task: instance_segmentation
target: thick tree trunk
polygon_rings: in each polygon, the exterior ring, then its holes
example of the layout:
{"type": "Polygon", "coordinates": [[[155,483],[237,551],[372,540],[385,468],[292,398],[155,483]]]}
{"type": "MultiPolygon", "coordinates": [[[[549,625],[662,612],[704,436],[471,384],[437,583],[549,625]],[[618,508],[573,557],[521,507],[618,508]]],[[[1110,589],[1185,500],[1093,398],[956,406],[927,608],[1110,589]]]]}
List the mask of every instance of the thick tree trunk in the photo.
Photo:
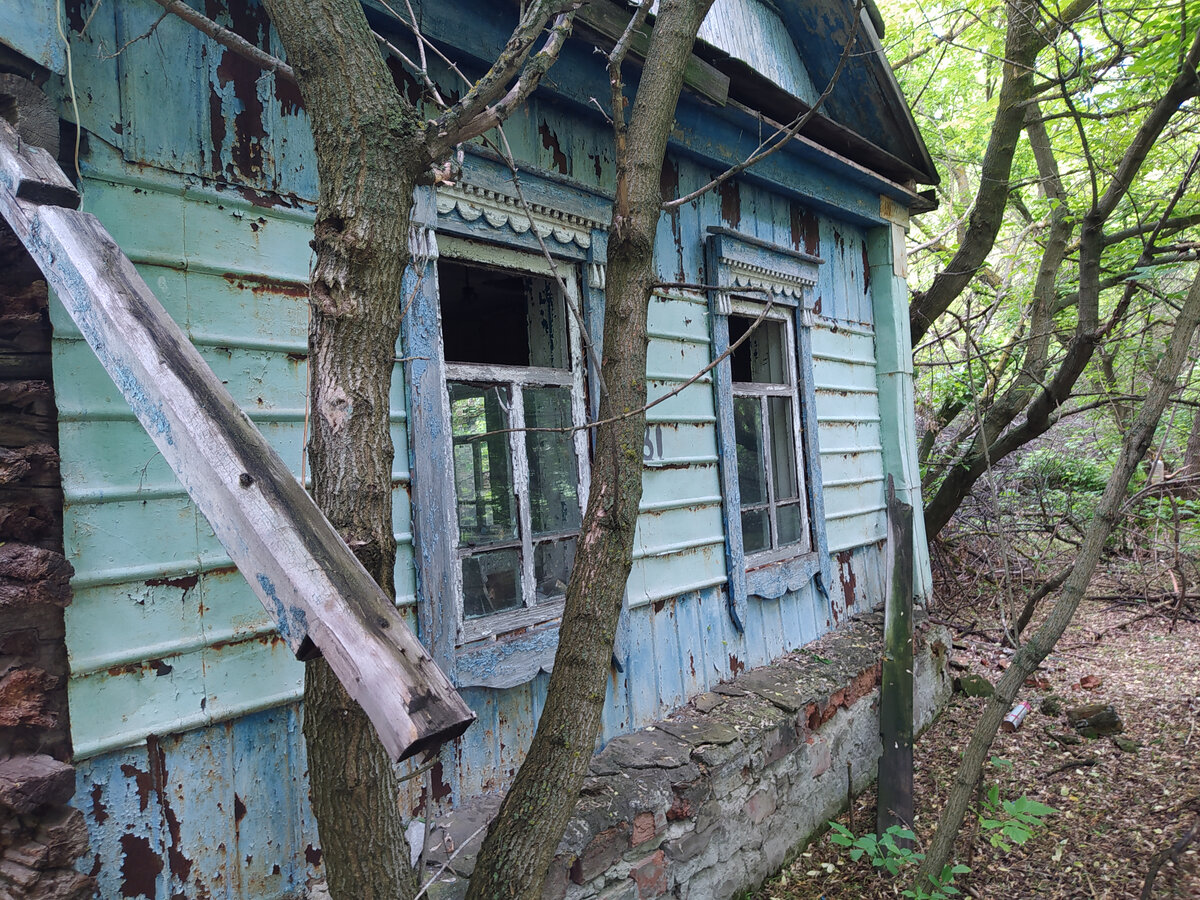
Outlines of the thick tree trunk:
{"type": "Polygon", "coordinates": [[[1147,449],[1191,347],[1192,336],[1200,319],[1200,275],[1196,277],[1179,315],[1167,349],[1159,363],[1136,422],[1126,436],[1119,459],[1109,479],[1061,595],[1044,624],[1014,656],[1012,663],[996,686],[995,691],[973,732],[918,877],[920,885],[928,885],[927,876],[939,874],[949,860],[971,797],[1000,724],[1024,682],[1051,651],[1070,622],[1086,590],[1105,543],[1121,513],[1128,482],[1147,449]]]}
{"type": "Polygon", "coordinates": [[[642,490],[642,445],[645,427],[646,321],[649,299],[657,281],[652,257],[661,204],[660,173],[688,56],[711,0],[662,0],[628,128],[628,159],[619,160],[618,193],[609,241],[602,374],[608,394],[602,399],[588,505],[566,597],[564,616],[547,701],[528,754],[480,851],[468,893],[468,900],[539,899],[545,875],[574,806],[596,744],[622,596],[631,566],[634,532],[642,490]]]}
{"type": "MultiPolygon", "coordinates": [[[[314,499],[375,579],[390,594],[394,593],[395,544],[391,513],[393,447],[389,429],[389,391],[401,314],[401,277],[408,260],[408,233],[415,177],[429,165],[421,150],[420,119],[399,97],[371,36],[359,0],[264,0],[293,66],[312,125],[321,185],[313,245],[317,257],[311,282],[309,347],[310,445],[314,499]]],[[[393,766],[361,708],[350,699],[322,659],[309,664],[306,672],[304,722],[312,792],[331,895],[337,900],[395,900],[415,893],[416,876],[410,865],[393,766]]]]}
{"type": "MultiPolygon", "coordinates": [[[[1062,361],[1047,384],[1042,377],[1034,380],[1041,387],[1025,409],[1025,421],[1011,427],[1006,426],[1017,418],[1017,411],[1003,418],[994,415],[994,421],[948,473],[925,509],[926,532],[931,538],[941,531],[979,478],[1000,459],[1049,430],[1059,409],[1068,399],[1103,337],[1099,319],[1102,255],[1107,244],[1104,234],[1104,226],[1128,193],[1147,156],[1174,115],[1186,101],[1200,94],[1200,77],[1196,76],[1200,57],[1200,35],[1196,35],[1175,79],[1149,112],[1127,147],[1102,196],[1097,197],[1083,218],[1080,232],[1078,314],[1075,334],[1062,361]]],[[[1120,321],[1133,297],[1134,286],[1129,285],[1109,320],[1120,321]]],[[[1032,134],[1035,151],[1040,152],[1038,138],[1032,134]]],[[[1144,254],[1138,264],[1145,265],[1150,259],[1144,254]]],[[[1044,274],[1039,270],[1039,290],[1044,274]]],[[[1058,252],[1054,244],[1047,248],[1058,252]]]]}
{"type": "Polygon", "coordinates": [[[1016,145],[1025,121],[1024,103],[1031,95],[1034,83],[1034,61],[1047,42],[1038,29],[1038,5],[1031,0],[1016,0],[1007,5],[1007,29],[1003,76],[996,113],[980,176],[980,184],[965,236],[953,258],[936,277],[928,289],[915,295],[910,305],[910,319],[913,347],[919,344],[933,323],[964,290],[990,253],[1003,219],[1009,196],[1009,178],[1016,145]]]}

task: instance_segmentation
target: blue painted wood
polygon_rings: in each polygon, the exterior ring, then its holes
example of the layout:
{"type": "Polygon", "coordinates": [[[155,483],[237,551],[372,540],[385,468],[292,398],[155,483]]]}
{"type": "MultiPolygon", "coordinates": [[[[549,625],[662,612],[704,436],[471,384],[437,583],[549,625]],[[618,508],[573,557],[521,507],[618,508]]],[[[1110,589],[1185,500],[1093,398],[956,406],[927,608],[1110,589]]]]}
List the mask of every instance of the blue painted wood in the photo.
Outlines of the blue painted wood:
{"type": "MultiPolygon", "coordinates": [[[[717,437],[721,460],[720,468],[725,522],[725,550],[729,576],[729,616],[738,633],[744,632],[747,606],[747,585],[743,574],[745,570],[745,555],[740,526],[735,527],[734,522],[740,522],[740,492],[736,464],[736,447],[732,403],[718,403],[717,437]]],[[[714,358],[726,352],[729,346],[728,316],[712,315],[710,318],[714,358]]],[[[718,398],[732,397],[732,367],[726,362],[718,365],[714,371],[714,388],[718,398]]],[[[716,258],[710,254],[709,271],[716,271],[716,258]]]]}
{"type": "Polygon", "coordinates": [[[77,763],[77,793],[71,804],[83,811],[91,845],[83,866],[97,878],[100,897],[145,896],[134,887],[149,873],[155,897],[201,896],[231,900],[244,897],[284,900],[306,890],[309,880],[322,874],[321,867],[310,863],[319,844],[305,786],[307,764],[296,706],[291,705],[100,756],[77,763]],[[164,862],[155,876],[155,859],[164,862]]]}
{"type": "Polygon", "coordinates": [[[650,618],[654,641],[652,656],[656,674],[658,701],[662,714],[681,706],[687,698],[682,660],[681,641],[675,608],[685,595],[650,605],[650,618]]]}
{"type": "MultiPolygon", "coordinates": [[[[643,724],[655,721],[659,716],[660,707],[657,668],[654,657],[655,647],[653,629],[653,607],[649,605],[630,610],[631,624],[629,662],[626,668],[626,679],[629,687],[630,725],[635,728],[643,724]]],[[[631,577],[631,592],[633,587],[631,577]]]]}
{"type": "MultiPolygon", "coordinates": [[[[798,373],[801,413],[802,446],[798,448],[803,461],[813,544],[812,551],[781,563],[759,567],[747,573],[740,527],[740,492],[736,469],[736,441],[733,424],[731,365],[727,359],[716,367],[715,376],[718,416],[717,431],[722,464],[722,485],[725,501],[725,547],[730,580],[731,617],[736,625],[744,625],[749,594],[771,601],[799,588],[818,572],[828,582],[827,544],[824,529],[824,509],[811,343],[812,310],[801,305],[800,293],[809,298],[812,294],[800,285],[814,283],[821,258],[744,237],[727,229],[709,228],[707,268],[718,285],[733,285],[746,278],[772,289],[769,297],[781,305],[796,308],[793,318],[797,337],[798,373]],[[788,278],[804,279],[788,287],[788,278]]],[[[714,291],[710,296],[714,356],[720,357],[729,347],[728,316],[717,314],[729,308],[728,294],[714,291]]]]}
{"type": "Polygon", "coordinates": [[[437,247],[432,228],[438,218],[432,189],[420,189],[414,213],[415,248],[421,252],[404,276],[403,289],[408,310],[402,320],[399,358],[404,359],[405,383],[408,389],[407,403],[413,434],[423,436],[411,444],[409,469],[413,472],[413,552],[416,565],[417,597],[426,599],[418,604],[422,639],[443,671],[454,681],[457,675],[455,652],[458,641],[459,612],[453,554],[458,539],[454,505],[446,500],[456,496],[449,452],[449,409],[444,384],[436,265],[437,247]]]}
{"type": "Polygon", "coordinates": [[[511,688],[528,683],[540,673],[551,671],[558,642],[558,625],[556,623],[527,631],[516,637],[464,647],[457,651],[457,685],[464,687],[486,687],[496,689],[511,688]]]}

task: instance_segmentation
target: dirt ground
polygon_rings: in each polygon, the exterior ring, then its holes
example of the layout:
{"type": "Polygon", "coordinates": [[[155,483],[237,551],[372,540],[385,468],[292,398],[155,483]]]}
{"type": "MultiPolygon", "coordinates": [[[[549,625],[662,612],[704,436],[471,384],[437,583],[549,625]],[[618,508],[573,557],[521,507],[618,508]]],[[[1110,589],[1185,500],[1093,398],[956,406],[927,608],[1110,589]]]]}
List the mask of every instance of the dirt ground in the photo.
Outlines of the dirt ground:
{"type": "MultiPolygon", "coordinates": [[[[1002,800],[1026,796],[1057,809],[1027,843],[1006,853],[992,847],[978,825],[973,808],[956,846],[957,860],[972,869],[955,883],[966,896],[996,900],[1026,898],[1139,898],[1152,859],[1184,836],[1200,818],[1200,625],[1180,621],[1174,633],[1162,618],[1139,618],[1139,609],[1086,600],[1062,641],[1018,699],[1030,701],[1034,708],[1018,732],[998,734],[984,778],[986,786],[997,784],[1002,800]],[[1074,738],[1064,710],[1090,701],[1112,704],[1124,722],[1125,750],[1111,736],[1064,744],[1074,738]],[[1061,714],[1042,712],[1041,701],[1053,693],[1063,698],[1061,714]]],[[[753,896],[757,900],[795,900],[815,898],[888,898],[898,896],[910,879],[880,877],[867,860],[852,863],[846,849],[832,845],[827,835],[817,838],[795,862],[753,896]]],[[[916,830],[920,844],[928,841],[983,701],[956,694],[950,707],[917,744],[915,754],[916,830]]],[[[1154,883],[1153,898],[1200,898],[1200,840],[1198,836],[1172,860],[1165,861],[1154,883]]],[[[1009,658],[995,642],[957,632],[952,660],[957,675],[970,670],[995,681],[1009,658]]],[[[869,791],[839,821],[859,835],[874,828],[875,797],[869,791]]]]}

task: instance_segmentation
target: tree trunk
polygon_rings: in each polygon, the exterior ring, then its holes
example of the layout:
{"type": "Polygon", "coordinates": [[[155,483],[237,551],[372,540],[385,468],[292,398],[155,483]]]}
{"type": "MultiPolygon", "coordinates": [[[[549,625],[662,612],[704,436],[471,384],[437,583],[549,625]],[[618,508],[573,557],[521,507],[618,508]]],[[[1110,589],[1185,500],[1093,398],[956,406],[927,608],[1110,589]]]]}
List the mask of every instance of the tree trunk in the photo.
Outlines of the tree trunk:
{"type": "MultiPolygon", "coordinates": [[[[1060,408],[1068,399],[1104,334],[1099,321],[1102,255],[1107,244],[1103,231],[1105,224],[1128,193],[1147,156],[1174,115],[1186,101],[1200,94],[1200,81],[1196,71],[1200,58],[1200,35],[1196,36],[1172,83],[1143,120],[1101,196],[1095,197],[1089,211],[1083,216],[1079,244],[1078,316],[1075,334],[1056,372],[1047,384],[1041,377],[1035,380],[1042,387],[1025,409],[1025,421],[1011,428],[994,421],[990,437],[983,433],[952,467],[925,509],[926,533],[932,538],[942,530],[981,475],[1002,458],[1050,429],[1060,408]]],[[[1110,317],[1110,322],[1120,321],[1129,307],[1136,285],[1131,282],[1110,317]]],[[[1150,258],[1145,250],[1138,264],[1146,265],[1150,258]]],[[[1016,411],[1007,420],[1011,423],[1016,417],[1016,411]]],[[[1040,143],[1034,139],[1035,152],[1040,143]]]]}
{"type": "Polygon", "coordinates": [[[1037,27],[1037,5],[1031,0],[1017,0],[1007,5],[1007,28],[1003,76],[996,113],[980,176],[980,184],[965,236],[953,258],[937,275],[928,290],[915,295],[909,308],[913,347],[917,346],[934,322],[962,292],[972,279],[990,252],[1002,222],[1010,191],[1009,178],[1016,145],[1025,121],[1024,102],[1030,97],[1034,82],[1034,61],[1046,42],[1037,27]]]}
{"type": "Polygon", "coordinates": [[[589,498],[567,594],[558,647],[546,701],[530,750],[481,849],[467,895],[468,900],[539,899],[545,875],[572,812],[599,734],[614,638],[632,558],[634,532],[642,490],[642,446],[645,430],[647,315],[649,298],[657,282],[652,253],[661,205],[660,173],[689,54],[711,0],[662,0],[629,123],[627,158],[618,158],[618,185],[608,249],[602,376],[608,392],[601,402],[589,498]]]}
{"type": "MultiPolygon", "coordinates": [[[[314,244],[316,260],[310,286],[309,383],[311,413],[309,450],[314,499],[379,584],[394,595],[395,544],[391,512],[393,446],[389,428],[389,391],[401,310],[401,278],[408,261],[408,230],[416,175],[429,166],[421,150],[420,119],[399,97],[372,38],[359,0],[264,0],[287,51],[312,124],[320,185],[314,244]]],[[[304,722],[313,805],[317,818],[330,892],[334,900],[395,900],[415,894],[416,876],[410,865],[393,766],[361,708],[351,700],[322,659],[308,664],[305,683],[304,722]]]]}
{"type": "Polygon", "coordinates": [[[981,776],[983,765],[999,727],[1022,685],[1053,648],[1069,624],[1085,592],[1106,541],[1121,514],[1128,482],[1146,451],[1189,352],[1194,331],[1200,321],[1200,275],[1196,277],[1178,317],[1166,353],[1162,356],[1136,421],[1126,436],[1119,460],[1113,470],[1066,583],[1047,620],[1017,653],[996,688],[973,732],[917,880],[923,887],[930,875],[939,875],[949,859],[972,793],[981,776]]]}

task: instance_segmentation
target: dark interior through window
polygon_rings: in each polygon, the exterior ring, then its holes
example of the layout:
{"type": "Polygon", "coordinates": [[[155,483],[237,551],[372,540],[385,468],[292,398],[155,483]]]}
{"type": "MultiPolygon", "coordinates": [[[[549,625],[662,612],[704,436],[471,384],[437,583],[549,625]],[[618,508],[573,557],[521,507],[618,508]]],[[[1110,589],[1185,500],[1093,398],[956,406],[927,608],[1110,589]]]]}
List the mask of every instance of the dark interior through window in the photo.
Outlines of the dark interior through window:
{"type": "Polygon", "coordinates": [[[555,309],[559,302],[549,280],[534,276],[440,260],[438,272],[445,358],[447,362],[567,368],[568,357],[562,318],[555,309]]]}

